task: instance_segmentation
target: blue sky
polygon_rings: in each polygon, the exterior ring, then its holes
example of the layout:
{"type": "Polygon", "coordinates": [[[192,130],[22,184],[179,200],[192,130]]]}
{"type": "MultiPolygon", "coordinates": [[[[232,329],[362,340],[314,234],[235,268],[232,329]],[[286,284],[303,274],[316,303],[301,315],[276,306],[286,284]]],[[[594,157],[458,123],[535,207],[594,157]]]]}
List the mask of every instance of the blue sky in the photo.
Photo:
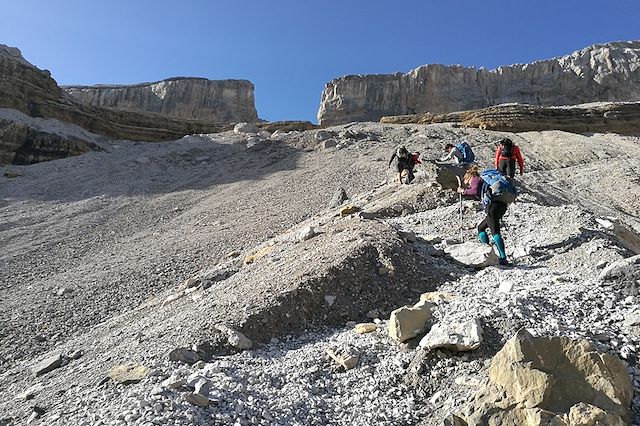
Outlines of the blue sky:
{"type": "Polygon", "coordinates": [[[595,43],[619,40],[640,39],[640,2],[634,0],[622,1],[561,0],[511,1],[480,0],[442,1],[327,0],[319,1],[292,0],[210,1],[116,0],[104,1],[82,0],[1,0],[0,5],[0,43],[20,48],[27,60],[40,68],[50,70],[59,84],[133,83],[158,80],[175,76],[191,76],[215,79],[248,79],[256,85],[256,105],[260,117],[271,121],[294,119],[315,121],[322,90],[326,81],[349,74],[405,72],[425,63],[458,64],[488,68],[563,55],[595,43]]]}

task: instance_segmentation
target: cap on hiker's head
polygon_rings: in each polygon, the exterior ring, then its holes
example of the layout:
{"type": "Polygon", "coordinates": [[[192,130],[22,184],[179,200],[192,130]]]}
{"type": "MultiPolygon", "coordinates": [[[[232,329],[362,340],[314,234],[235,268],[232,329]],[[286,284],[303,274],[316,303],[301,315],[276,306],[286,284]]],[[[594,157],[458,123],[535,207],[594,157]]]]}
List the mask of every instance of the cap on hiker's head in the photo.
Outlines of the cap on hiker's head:
{"type": "Polygon", "coordinates": [[[449,143],[447,143],[444,147],[443,151],[447,151],[454,147],[454,145],[449,143]]]}

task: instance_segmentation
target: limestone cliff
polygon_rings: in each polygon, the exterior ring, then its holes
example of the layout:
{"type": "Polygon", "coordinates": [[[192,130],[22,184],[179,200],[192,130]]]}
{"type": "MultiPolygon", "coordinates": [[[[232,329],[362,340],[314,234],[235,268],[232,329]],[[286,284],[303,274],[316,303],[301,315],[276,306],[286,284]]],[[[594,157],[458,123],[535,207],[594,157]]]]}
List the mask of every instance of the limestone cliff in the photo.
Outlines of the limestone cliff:
{"type": "Polygon", "coordinates": [[[66,86],[62,88],[79,102],[86,105],[144,112],[152,112],[189,119],[205,119],[216,123],[253,122],[258,120],[254,98],[254,87],[251,82],[244,80],[223,80],[215,81],[202,78],[181,78],[177,77],[152,83],[128,85],[66,86]]]}
{"type": "MultiPolygon", "coordinates": [[[[0,45],[0,107],[21,112],[31,117],[54,119],[79,126],[93,133],[116,139],[148,141],[174,140],[188,134],[218,132],[232,127],[211,119],[195,118],[184,118],[157,113],[128,111],[119,109],[97,107],[81,104],[61,89],[48,71],[38,69],[23,58],[18,49],[0,45]]],[[[60,135],[56,136],[23,123],[13,126],[10,119],[4,119],[0,126],[0,162],[28,163],[47,160],[80,153],[90,149],[94,149],[94,145],[60,135]]]]}
{"type": "Polygon", "coordinates": [[[546,106],[553,105],[568,105],[599,101],[640,101],[640,41],[628,41],[591,46],[566,56],[524,64],[510,65],[491,70],[433,64],[422,66],[405,74],[399,73],[387,75],[355,75],[342,77],[325,84],[318,116],[319,124],[330,125],[356,121],[377,121],[383,116],[449,112],[475,109],[512,102],[546,106]]]}

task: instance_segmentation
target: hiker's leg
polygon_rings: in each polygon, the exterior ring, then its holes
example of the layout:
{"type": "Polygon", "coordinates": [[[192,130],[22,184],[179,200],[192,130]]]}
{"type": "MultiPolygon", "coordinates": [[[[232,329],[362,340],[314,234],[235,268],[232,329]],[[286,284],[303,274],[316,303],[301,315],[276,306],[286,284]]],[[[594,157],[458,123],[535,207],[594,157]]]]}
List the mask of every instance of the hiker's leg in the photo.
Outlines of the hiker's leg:
{"type": "Polygon", "coordinates": [[[488,235],[486,231],[486,229],[488,226],[488,215],[487,217],[481,221],[477,228],[478,232],[478,237],[481,243],[485,244],[489,244],[489,240],[488,235]]]}
{"type": "Polygon", "coordinates": [[[493,201],[490,206],[487,213],[487,223],[493,235],[500,234],[500,221],[506,212],[508,207],[507,204],[497,201],[493,201]]]}
{"type": "Polygon", "coordinates": [[[413,170],[411,166],[408,170],[407,181],[407,183],[411,183],[414,180],[415,176],[413,172],[413,170]]]}
{"type": "Polygon", "coordinates": [[[507,174],[508,165],[509,161],[508,159],[500,159],[499,161],[498,168],[502,173],[507,174]]]}
{"type": "Polygon", "coordinates": [[[494,234],[493,236],[493,240],[498,251],[500,260],[501,259],[506,259],[506,254],[505,249],[504,242],[500,234],[494,234]]]}
{"type": "Polygon", "coordinates": [[[494,201],[490,207],[490,218],[489,225],[493,235],[493,240],[498,251],[499,257],[501,259],[506,260],[506,253],[503,239],[500,233],[500,221],[506,212],[508,207],[508,205],[502,202],[494,201]]]}
{"type": "Polygon", "coordinates": [[[506,173],[509,177],[513,179],[515,175],[515,170],[516,162],[514,158],[508,160],[507,171],[507,173],[506,173]]]}

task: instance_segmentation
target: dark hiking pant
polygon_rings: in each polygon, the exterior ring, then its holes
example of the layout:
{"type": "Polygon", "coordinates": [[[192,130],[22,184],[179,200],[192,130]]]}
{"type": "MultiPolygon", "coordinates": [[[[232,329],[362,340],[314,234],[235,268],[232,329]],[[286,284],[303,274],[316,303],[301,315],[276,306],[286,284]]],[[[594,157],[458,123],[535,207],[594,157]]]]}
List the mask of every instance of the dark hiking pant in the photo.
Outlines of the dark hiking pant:
{"type": "Polygon", "coordinates": [[[487,227],[490,229],[493,235],[500,234],[500,221],[506,212],[509,205],[499,201],[493,201],[489,207],[486,212],[487,216],[481,222],[478,226],[477,229],[479,233],[485,231],[487,227]]]}
{"type": "Polygon", "coordinates": [[[500,159],[498,169],[504,173],[507,177],[514,178],[515,174],[516,162],[514,158],[509,158],[511,159],[500,159]]]}

